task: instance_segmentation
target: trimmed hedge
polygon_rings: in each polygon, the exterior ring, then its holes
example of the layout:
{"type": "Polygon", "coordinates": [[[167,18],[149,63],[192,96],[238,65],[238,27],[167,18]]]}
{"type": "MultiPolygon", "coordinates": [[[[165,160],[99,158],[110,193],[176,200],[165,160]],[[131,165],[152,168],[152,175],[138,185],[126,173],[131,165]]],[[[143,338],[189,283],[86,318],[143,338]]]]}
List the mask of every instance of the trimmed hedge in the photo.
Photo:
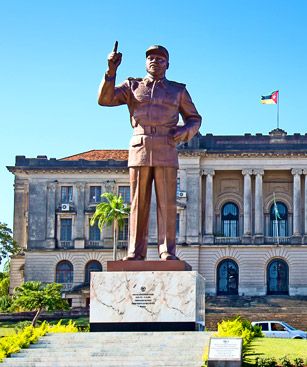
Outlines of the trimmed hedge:
{"type": "Polygon", "coordinates": [[[221,337],[238,337],[242,338],[242,345],[243,343],[242,350],[244,356],[249,345],[254,337],[262,337],[263,335],[261,331],[261,327],[252,325],[251,322],[238,316],[236,318],[228,320],[224,320],[220,323],[218,323],[218,333],[214,336],[221,337]]]}
{"type": "Polygon", "coordinates": [[[55,325],[50,325],[46,322],[43,322],[40,327],[27,326],[23,329],[14,335],[4,337],[0,339],[0,361],[12,354],[19,352],[23,348],[27,348],[31,344],[37,343],[38,339],[48,333],[78,332],[78,330],[75,324],[71,319],[67,325],[62,325],[61,320],[55,325]]]}

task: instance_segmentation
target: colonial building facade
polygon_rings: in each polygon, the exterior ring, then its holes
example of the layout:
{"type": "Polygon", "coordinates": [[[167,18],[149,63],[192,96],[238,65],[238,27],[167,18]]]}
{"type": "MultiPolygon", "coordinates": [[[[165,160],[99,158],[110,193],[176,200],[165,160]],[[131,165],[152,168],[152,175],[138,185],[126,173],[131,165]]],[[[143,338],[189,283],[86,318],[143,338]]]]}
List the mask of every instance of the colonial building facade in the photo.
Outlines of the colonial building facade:
{"type": "MultiPolygon", "coordinates": [[[[307,135],[296,134],[289,136],[282,129],[275,129],[267,135],[217,136],[210,134],[193,138],[191,142],[178,147],[180,167],[178,171],[177,190],[177,255],[206,278],[206,293],[216,295],[263,295],[272,294],[307,295],[307,135]]],[[[105,271],[107,261],[112,259],[112,228],[105,228],[101,234],[97,227],[90,227],[89,222],[102,193],[110,191],[122,195],[127,204],[130,200],[127,161],[127,150],[94,150],[58,160],[40,155],[36,158],[16,157],[16,165],[8,168],[15,176],[14,236],[25,252],[13,258],[11,266],[11,285],[12,289],[23,281],[34,280],[63,283],[65,297],[71,300],[72,306],[84,306],[88,303],[90,271],[105,271]]],[[[156,244],[156,227],[155,210],[151,210],[148,259],[158,259],[156,244]]],[[[129,233],[127,222],[119,235],[119,258],[125,255],[129,233]]],[[[151,207],[156,205],[154,192],[151,207]]]]}

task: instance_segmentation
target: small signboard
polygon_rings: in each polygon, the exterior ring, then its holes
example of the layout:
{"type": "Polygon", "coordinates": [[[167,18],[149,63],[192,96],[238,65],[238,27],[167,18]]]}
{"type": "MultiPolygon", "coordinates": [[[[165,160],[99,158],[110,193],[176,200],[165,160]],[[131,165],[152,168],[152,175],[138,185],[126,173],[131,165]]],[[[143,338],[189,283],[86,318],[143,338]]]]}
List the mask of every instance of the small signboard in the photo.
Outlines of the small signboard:
{"type": "Polygon", "coordinates": [[[238,366],[238,367],[242,365],[242,338],[211,338],[210,341],[209,346],[208,363],[208,367],[219,366],[238,366]]]}

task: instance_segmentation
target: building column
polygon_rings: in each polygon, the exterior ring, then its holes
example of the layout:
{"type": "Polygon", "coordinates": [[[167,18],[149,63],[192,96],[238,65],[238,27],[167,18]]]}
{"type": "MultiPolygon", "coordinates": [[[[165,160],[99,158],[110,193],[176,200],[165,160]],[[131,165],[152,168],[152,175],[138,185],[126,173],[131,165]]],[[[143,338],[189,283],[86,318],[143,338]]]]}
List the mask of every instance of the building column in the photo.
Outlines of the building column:
{"type": "Polygon", "coordinates": [[[56,184],[54,183],[48,183],[47,188],[47,213],[46,234],[46,241],[48,245],[48,248],[55,248],[55,231],[56,209],[56,184]]]}
{"type": "Polygon", "coordinates": [[[244,169],[243,168],[242,173],[244,176],[244,208],[243,213],[244,217],[243,220],[243,236],[247,237],[247,238],[251,236],[251,198],[252,200],[251,193],[251,179],[252,169],[244,169]]]}
{"type": "Polygon", "coordinates": [[[301,213],[301,179],[302,169],[292,169],[291,172],[293,176],[293,237],[301,236],[301,232],[302,232],[300,227],[301,213]]]}
{"type": "Polygon", "coordinates": [[[306,243],[305,240],[307,240],[307,169],[305,169],[304,168],[303,173],[305,176],[304,194],[304,232],[305,238],[304,243],[306,243]]]}
{"type": "Polygon", "coordinates": [[[202,173],[202,174],[206,176],[205,200],[205,243],[210,243],[210,237],[213,243],[213,230],[214,218],[213,197],[213,177],[215,173],[216,172],[212,169],[204,169],[202,173]]]}
{"type": "Polygon", "coordinates": [[[187,189],[187,204],[186,208],[187,216],[187,243],[192,244],[199,243],[200,239],[200,219],[201,213],[200,209],[201,201],[200,199],[201,173],[198,166],[197,168],[191,168],[187,169],[187,180],[188,184],[187,189]]]}
{"type": "Polygon", "coordinates": [[[85,208],[85,184],[83,183],[77,183],[76,188],[77,186],[77,193],[75,201],[75,203],[77,214],[75,223],[74,234],[75,234],[74,245],[75,248],[84,248],[85,242],[85,237],[84,233],[85,223],[84,224],[85,218],[84,210],[85,208]]]}
{"type": "Polygon", "coordinates": [[[15,178],[14,187],[14,215],[13,230],[14,238],[17,242],[22,248],[27,248],[27,236],[28,214],[28,185],[26,181],[15,178]]]}
{"type": "Polygon", "coordinates": [[[264,169],[254,169],[253,172],[255,175],[255,228],[255,236],[258,237],[263,237],[264,233],[263,228],[263,220],[264,222],[263,215],[264,217],[263,208],[263,182],[262,177],[264,173],[264,169]]]}

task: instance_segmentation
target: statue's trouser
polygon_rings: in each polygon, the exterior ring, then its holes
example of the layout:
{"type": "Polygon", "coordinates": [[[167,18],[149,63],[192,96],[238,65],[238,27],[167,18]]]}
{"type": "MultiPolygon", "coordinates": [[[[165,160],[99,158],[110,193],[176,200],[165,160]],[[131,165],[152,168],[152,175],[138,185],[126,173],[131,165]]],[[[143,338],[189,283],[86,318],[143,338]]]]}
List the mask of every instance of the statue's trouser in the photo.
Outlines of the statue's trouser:
{"type": "Polygon", "coordinates": [[[159,255],[165,252],[175,256],[176,248],[176,199],[177,177],[177,168],[171,167],[155,167],[142,166],[138,167],[129,167],[131,200],[130,225],[130,239],[128,249],[128,256],[142,257],[146,257],[148,238],[148,228],[152,186],[152,182],[154,181],[157,205],[158,248],[159,255]]]}

